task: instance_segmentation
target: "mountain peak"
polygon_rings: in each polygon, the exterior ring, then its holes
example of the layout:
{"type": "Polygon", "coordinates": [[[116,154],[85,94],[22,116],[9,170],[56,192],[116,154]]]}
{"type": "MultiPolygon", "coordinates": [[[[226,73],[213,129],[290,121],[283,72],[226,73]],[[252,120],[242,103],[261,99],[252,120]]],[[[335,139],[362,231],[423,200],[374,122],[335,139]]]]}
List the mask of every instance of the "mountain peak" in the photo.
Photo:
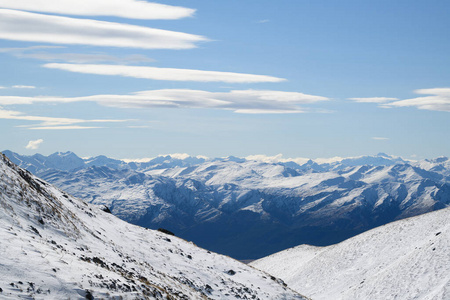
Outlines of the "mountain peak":
{"type": "Polygon", "coordinates": [[[391,158],[391,156],[385,153],[381,152],[379,152],[376,156],[388,158],[391,158]]]}

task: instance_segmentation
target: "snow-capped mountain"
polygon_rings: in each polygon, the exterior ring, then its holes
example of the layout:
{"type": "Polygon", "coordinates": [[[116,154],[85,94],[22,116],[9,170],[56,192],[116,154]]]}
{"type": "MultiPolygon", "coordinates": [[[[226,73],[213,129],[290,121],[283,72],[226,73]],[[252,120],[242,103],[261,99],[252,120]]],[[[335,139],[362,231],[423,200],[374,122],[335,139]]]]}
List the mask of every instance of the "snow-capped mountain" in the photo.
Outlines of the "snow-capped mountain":
{"type": "MultiPolygon", "coordinates": [[[[447,207],[450,202],[450,166],[445,159],[408,163],[400,158],[380,154],[374,157],[362,157],[324,164],[310,161],[302,165],[292,162],[270,163],[233,157],[218,159],[160,156],[151,163],[127,163],[116,160],[116,167],[111,167],[111,162],[104,158],[109,166],[88,165],[93,159],[86,160],[86,166],[67,171],[45,167],[36,173],[46,180],[89,202],[108,206],[114,214],[131,223],[154,229],[163,227],[205,248],[240,259],[250,259],[259,258],[281,250],[305,243],[316,245],[330,245],[375,227],[400,219],[447,207]],[[366,164],[353,166],[357,162],[366,164]]],[[[15,154],[16,159],[25,162],[28,158],[15,154]]]]}
{"type": "Polygon", "coordinates": [[[0,155],[0,252],[2,256],[0,267],[0,299],[7,299],[211,299],[305,299],[286,287],[281,280],[227,257],[199,248],[192,243],[166,233],[149,230],[126,223],[97,206],[83,202],[50,185],[11,163],[6,157],[0,155]]]}
{"type": "Polygon", "coordinates": [[[350,299],[370,299],[377,300],[400,299],[443,299],[450,299],[450,208],[402,220],[376,228],[335,245],[324,247],[316,247],[303,245],[280,252],[251,263],[255,267],[268,272],[283,279],[293,288],[302,291],[305,295],[314,299],[350,299]]]}

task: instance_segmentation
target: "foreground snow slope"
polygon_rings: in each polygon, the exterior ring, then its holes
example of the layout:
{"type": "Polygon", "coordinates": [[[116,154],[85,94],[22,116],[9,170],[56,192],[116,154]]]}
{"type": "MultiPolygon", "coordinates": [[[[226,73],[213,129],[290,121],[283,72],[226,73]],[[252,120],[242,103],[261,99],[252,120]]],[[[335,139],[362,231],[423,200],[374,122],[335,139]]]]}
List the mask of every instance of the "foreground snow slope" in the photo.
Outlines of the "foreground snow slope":
{"type": "Polygon", "coordinates": [[[159,232],[148,230],[126,223],[97,207],[86,203],[72,197],[14,165],[5,157],[0,155],[0,274],[0,299],[82,299],[95,297],[95,299],[121,297],[127,299],[305,299],[284,286],[282,281],[229,258],[201,249],[182,239],[159,232]]]}
{"type": "Polygon", "coordinates": [[[303,245],[280,252],[254,262],[252,265],[284,280],[293,288],[299,290],[313,299],[450,299],[450,209],[445,209],[399,221],[371,230],[333,246],[323,247],[315,247],[303,245]]]}

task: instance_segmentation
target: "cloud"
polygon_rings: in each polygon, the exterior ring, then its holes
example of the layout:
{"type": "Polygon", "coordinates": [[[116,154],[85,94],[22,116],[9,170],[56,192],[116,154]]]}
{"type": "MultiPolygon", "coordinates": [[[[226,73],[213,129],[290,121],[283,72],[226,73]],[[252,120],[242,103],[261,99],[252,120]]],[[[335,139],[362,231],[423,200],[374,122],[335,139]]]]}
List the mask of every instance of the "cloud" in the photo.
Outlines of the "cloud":
{"type": "Polygon", "coordinates": [[[349,98],[347,99],[362,103],[383,103],[395,100],[399,100],[397,98],[379,97],[370,97],[366,98],[349,98]]]}
{"type": "Polygon", "coordinates": [[[280,82],[286,79],[269,76],[226,72],[185,69],[151,67],[143,66],[104,65],[92,64],[72,64],[51,63],[43,65],[44,67],[86,74],[111,75],[157,80],[182,81],[213,82],[242,83],[275,82],[280,82]]]}
{"type": "Polygon", "coordinates": [[[383,137],[372,137],[373,140],[389,140],[389,138],[383,137]]]}
{"type": "Polygon", "coordinates": [[[450,112],[450,88],[434,88],[430,89],[421,89],[413,91],[417,94],[428,95],[432,95],[430,96],[420,97],[409,99],[397,101],[385,104],[388,107],[415,107],[419,109],[450,112]]]}
{"type": "Polygon", "coordinates": [[[0,86],[0,89],[6,89],[6,87],[2,86],[0,86]]]}
{"type": "Polygon", "coordinates": [[[15,54],[16,53],[20,53],[28,51],[40,50],[45,49],[61,49],[66,47],[64,46],[51,46],[43,45],[39,45],[37,46],[24,47],[6,48],[0,48],[0,53],[11,53],[15,54]]]}
{"type": "Polygon", "coordinates": [[[0,53],[7,53],[19,58],[28,58],[49,61],[59,61],[73,63],[93,63],[108,62],[124,64],[145,63],[150,62],[154,62],[155,60],[144,55],[137,54],[124,56],[116,56],[104,53],[58,53],[43,51],[41,50],[50,50],[66,48],[62,46],[31,46],[33,47],[15,48],[0,48],[0,53]]]}
{"type": "Polygon", "coordinates": [[[33,89],[37,88],[35,86],[23,85],[16,85],[12,86],[12,88],[21,89],[33,89]]]}
{"type": "Polygon", "coordinates": [[[259,154],[257,155],[251,155],[244,158],[248,160],[249,160],[265,162],[266,163],[279,163],[290,162],[294,162],[300,165],[304,164],[310,160],[306,158],[297,157],[299,158],[283,158],[283,154],[279,154],[272,156],[268,156],[263,154],[259,154]]]}
{"type": "Polygon", "coordinates": [[[81,126],[72,126],[73,124],[88,123],[98,123],[125,122],[125,120],[86,120],[82,119],[62,118],[35,116],[26,115],[20,112],[16,111],[5,110],[0,107],[0,119],[17,120],[31,121],[40,122],[39,124],[31,125],[22,125],[18,127],[24,127],[30,129],[84,129],[97,128],[99,127],[81,126]]]}
{"type": "Polygon", "coordinates": [[[125,95],[95,95],[83,97],[74,97],[70,98],[60,97],[29,97],[7,96],[0,96],[0,105],[12,105],[42,103],[96,102],[100,105],[123,108],[151,108],[155,107],[172,108],[209,108],[231,110],[240,113],[300,113],[307,110],[302,106],[328,100],[326,97],[305,94],[297,92],[274,91],[268,90],[233,90],[229,92],[212,92],[200,90],[178,89],[163,89],[161,90],[155,90],[143,91],[125,95]]]}
{"type": "Polygon", "coordinates": [[[122,57],[115,56],[106,54],[93,54],[71,53],[57,53],[42,52],[38,53],[32,53],[16,54],[15,57],[26,58],[31,58],[40,60],[53,61],[61,61],[73,63],[88,63],[111,62],[118,63],[122,64],[150,62],[154,62],[154,59],[149,58],[144,55],[130,55],[122,57]]]}
{"type": "Polygon", "coordinates": [[[54,44],[68,44],[135,48],[152,49],[188,49],[196,47],[196,43],[208,40],[201,36],[184,33],[132,25],[86,19],[79,19],[57,16],[45,15],[6,9],[0,9],[0,39],[35,42],[42,42],[54,44]]]}
{"type": "Polygon", "coordinates": [[[135,0],[123,0],[119,1],[103,0],[90,0],[88,4],[80,3],[80,0],[42,0],[22,1],[0,0],[0,7],[13,9],[51,13],[90,16],[115,16],[134,19],[178,19],[192,16],[196,10],[193,9],[135,0]]]}
{"type": "Polygon", "coordinates": [[[152,126],[146,125],[129,125],[131,126],[127,126],[127,128],[140,129],[152,128],[150,127],[152,126]]]}
{"type": "Polygon", "coordinates": [[[70,130],[89,129],[93,129],[102,128],[104,127],[90,126],[40,126],[36,127],[30,127],[27,129],[34,130],[70,130]]]}
{"type": "Polygon", "coordinates": [[[267,19],[262,19],[264,20],[260,20],[256,22],[262,24],[263,23],[267,23],[271,21],[267,19]]]}
{"type": "Polygon", "coordinates": [[[28,149],[35,150],[39,148],[40,144],[42,144],[44,140],[43,139],[39,139],[37,140],[33,140],[29,141],[26,147],[24,148],[28,149]]]}
{"type": "Polygon", "coordinates": [[[413,91],[417,94],[422,95],[429,95],[431,96],[418,97],[409,99],[401,100],[397,98],[378,97],[366,98],[348,98],[351,100],[359,102],[378,103],[380,107],[386,108],[399,107],[415,107],[419,109],[428,110],[450,112],[450,88],[432,88],[430,89],[420,89],[413,91]]]}

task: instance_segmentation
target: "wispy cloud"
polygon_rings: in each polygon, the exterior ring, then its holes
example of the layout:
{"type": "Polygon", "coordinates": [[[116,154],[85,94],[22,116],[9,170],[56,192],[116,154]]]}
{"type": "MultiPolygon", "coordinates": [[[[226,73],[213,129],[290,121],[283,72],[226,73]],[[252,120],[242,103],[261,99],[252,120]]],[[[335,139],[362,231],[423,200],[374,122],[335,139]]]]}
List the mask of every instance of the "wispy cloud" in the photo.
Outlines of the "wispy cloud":
{"type": "Polygon", "coordinates": [[[419,109],[427,110],[440,111],[450,112],[450,88],[432,88],[430,89],[420,89],[413,91],[417,94],[424,95],[429,95],[431,96],[418,97],[409,99],[401,100],[397,98],[378,97],[366,98],[348,98],[351,100],[358,102],[374,103],[378,103],[380,107],[386,108],[399,107],[415,107],[419,109]]]}
{"type": "Polygon", "coordinates": [[[66,47],[64,46],[54,46],[42,45],[39,45],[35,46],[24,47],[6,48],[0,48],[0,53],[21,53],[29,51],[41,50],[56,49],[61,49],[66,47]]]}
{"type": "Polygon", "coordinates": [[[14,48],[0,48],[0,53],[7,53],[19,58],[28,58],[47,61],[54,61],[74,63],[107,63],[130,64],[154,62],[155,60],[144,55],[138,54],[122,56],[117,56],[104,53],[60,53],[45,51],[42,50],[58,50],[66,47],[56,46],[32,46],[34,47],[14,48]]]}
{"type": "Polygon", "coordinates": [[[385,140],[389,140],[389,138],[385,137],[372,137],[373,140],[381,140],[379,141],[385,140]]]}
{"type": "Polygon", "coordinates": [[[0,108],[0,119],[19,120],[27,121],[40,122],[40,123],[32,125],[22,125],[18,127],[24,127],[30,129],[84,129],[97,128],[99,127],[86,126],[78,125],[73,127],[73,124],[92,123],[98,123],[125,122],[125,120],[90,120],[67,118],[61,118],[38,116],[32,116],[24,114],[22,112],[7,110],[0,108]]]}
{"type": "Polygon", "coordinates": [[[154,59],[149,58],[144,55],[130,55],[121,57],[105,54],[93,54],[71,53],[44,53],[30,53],[19,55],[19,57],[50,61],[61,61],[73,63],[90,63],[109,62],[113,62],[123,64],[130,64],[148,62],[154,62],[154,59]]]}
{"type": "Polygon", "coordinates": [[[349,98],[349,100],[350,100],[362,103],[385,103],[391,101],[398,100],[397,98],[381,97],[369,97],[365,98],[349,98]]]}
{"type": "Polygon", "coordinates": [[[0,9],[0,39],[35,42],[42,42],[54,44],[68,44],[121,47],[152,49],[185,49],[196,48],[196,43],[207,40],[204,37],[197,35],[125,24],[85,19],[78,19],[66,17],[46,15],[6,9],[0,9]]]}
{"type": "Polygon", "coordinates": [[[290,162],[294,162],[300,165],[304,164],[309,161],[309,160],[310,159],[298,157],[300,158],[285,158],[284,159],[283,154],[279,154],[272,156],[270,156],[262,154],[259,154],[255,155],[251,155],[244,158],[248,160],[260,161],[268,163],[277,163],[290,162]]]}
{"type": "Polygon", "coordinates": [[[420,97],[387,103],[386,106],[391,107],[415,107],[419,109],[429,110],[450,112],[450,88],[434,88],[430,89],[421,89],[413,91],[417,94],[426,95],[432,95],[430,96],[420,97]]]}
{"type": "Polygon", "coordinates": [[[195,10],[189,8],[167,5],[136,0],[123,0],[119,1],[103,0],[90,0],[88,4],[81,3],[77,0],[36,0],[28,1],[0,0],[0,7],[13,9],[62,14],[93,16],[115,16],[136,19],[178,19],[194,15],[195,10]]]}
{"type": "Polygon", "coordinates": [[[262,24],[263,23],[267,23],[271,21],[268,19],[262,19],[264,20],[259,20],[256,22],[262,24]]]}
{"type": "Polygon", "coordinates": [[[12,86],[12,88],[21,89],[33,89],[37,88],[35,86],[25,85],[16,85],[12,86]]]}
{"type": "Polygon", "coordinates": [[[40,126],[36,127],[30,127],[27,129],[34,130],[78,130],[83,129],[81,130],[91,129],[95,129],[102,128],[104,127],[92,126],[40,126]]]}
{"type": "Polygon", "coordinates": [[[96,102],[101,105],[124,108],[150,108],[154,107],[173,108],[209,108],[231,110],[240,113],[254,114],[271,113],[301,113],[306,111],[303,106],[314,103],[329,100],[325,97],[305,94],[297,92],[274,91],[268,90],[235,90],[228,92],[212,92],[199,90],[177,89],[166,89],[162,90],[153,90],[138,92],[132,94],[122,95],[97,95],[82,97],[29,97],[7,96],[0,96],[0,105],[11,105],[41,103],[63,103],[87,101],[92,102],[96,102]]]}
{"type": "Polygon", "coordinates": [[[44,141],[43,139],[40,139],[36,140],[30,140],[26,146],[25,148],[27,149],[34,150],[38,149],[39,147],[44,141]]]}
{"type": "Polygon", "coordinates": [[[236,73],[229,72],[209,71],[186,69],[164,68],[141,66],[108,65],[98,64],[72,64],[50,63],[42,66],[49,68],[62,70],[79,73],[103,75],[110,75],[130,77],[157,80],[180,81],[215,82],[240,83],[277,82],[285,81],[285,79],[271,76],[236,73]]]}
{"type": "Polygon", "coordinates": [[[140,129],[144,129],[151,128],[151,126],[147,125],[129,125],[131,126],[127,126],[127,128],[140,129]]]}
{"type": "Polygon", "coordinates": [[[14,85],[10,87],[0,86],[0,89],[6,89],[10,88],[17,89],[36,89],[36,87],[35,86],[27,85],[14,85]]]}

